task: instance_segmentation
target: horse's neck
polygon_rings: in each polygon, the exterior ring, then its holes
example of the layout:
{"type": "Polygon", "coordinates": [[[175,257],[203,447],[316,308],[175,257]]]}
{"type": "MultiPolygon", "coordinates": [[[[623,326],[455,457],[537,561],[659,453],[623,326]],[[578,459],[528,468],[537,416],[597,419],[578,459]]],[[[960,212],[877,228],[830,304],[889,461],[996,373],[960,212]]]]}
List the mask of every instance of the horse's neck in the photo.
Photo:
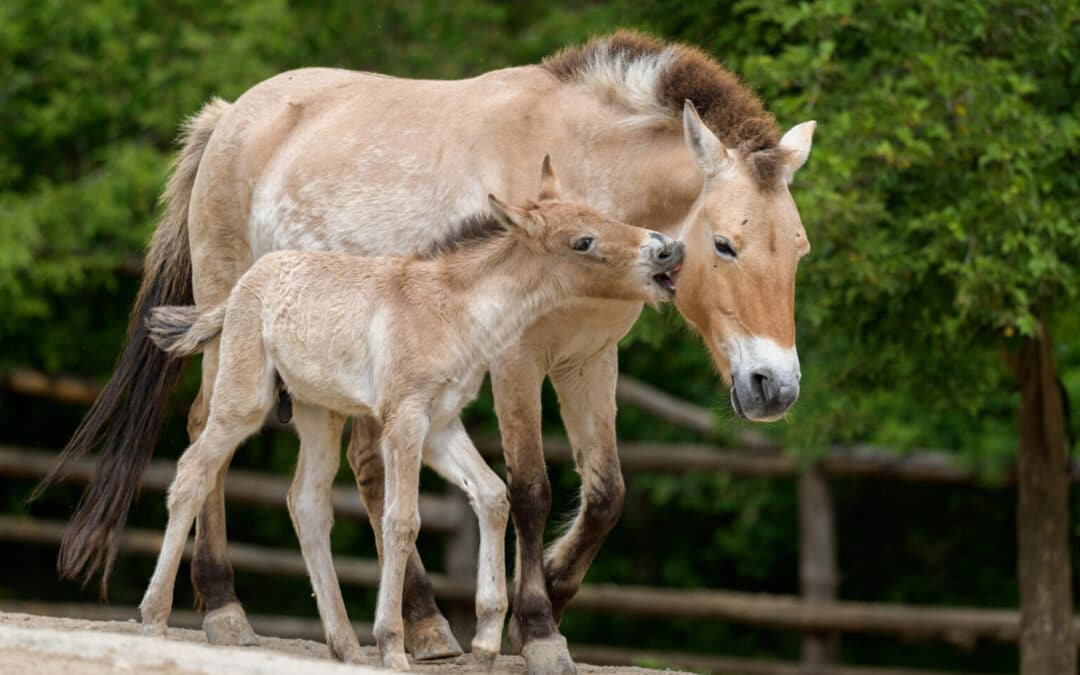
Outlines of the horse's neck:
{"type": "Polygon", "coordinates": [[[565,294],[558,276],[541,264],[543,259],[530,250],[526,244],[511,236],[502,236],[492,241],[477,245],[475,249],[452,253],[440,262],[441,273],[449,287],[456,289],[459,295],[460,316],[449,317],[460,346],[462,359],[467,362],[486,362],[506,349],[523,334],[526,328],[540,316],[554,308],[565,294]]]}
{"type": "Polygon", "coordinates": [[[609,124],[580,132],[586,139],[576,146],[578,155],[575,159],[580,169],[580,178],[576,187],[585,201],[602,211],[631,224],[659,231],[674,237],[702,189],[703,177],[686,146],[680,129],[659,130],[642,125],[614,126],[609,124]]]}

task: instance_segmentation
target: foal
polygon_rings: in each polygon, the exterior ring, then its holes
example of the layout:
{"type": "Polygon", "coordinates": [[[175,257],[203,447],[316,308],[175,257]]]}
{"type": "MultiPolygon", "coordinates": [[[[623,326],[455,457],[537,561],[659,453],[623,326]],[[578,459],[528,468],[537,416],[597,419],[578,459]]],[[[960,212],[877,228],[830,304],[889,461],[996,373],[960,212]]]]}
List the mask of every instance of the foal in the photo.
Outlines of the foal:
{"type": "Polygon", "coordinates": [[[381,426],[381,450],[386,469],[386,503],[382,534],[382,567],[374,632],[385,667],[408,668],[403,641],[402,592],[405,567],[419,529],[418,483],[421,460],[468,494],[480,521],[480,551],[476,598],[477,630],[471,649],[480,666],[490,668],[499,649],[507,605],[503,537],[510,507],[504,484],[479,455],[459,421],[460,409],[475,397],[489,360],[518,339],[532,322],[571,295],[662,302],[675,292],[670,275],[682,261],[682,245],[658,233],[615,222],[582,205],[558,201],[557,182],[545,158],[539,202],[516,208],[489,196],[491,214],[463,223],[457,238],[423,258],[362,258],[327,252],[279,252],[264,256],[241,278],[225,303],[201,312],[196,307],[158,307],[147,322],[156,344],[174,356],[192,354],[221,332],[219,369],[205,429],[180,459],[168,496],[169,520],[155,571],[140,607],[145,633],[164,632],[171,605],[174,581],[190,525],[239,444],[261,426],[274,400],[276,376],[281,376],[295,402],[294,420],[301,439],[300,458],[288,502],[332,653],[346,661],[363,661],[362,651],[348,621],[332,561],[329,540],[332,517],[330,489],[340,458],[340,437],[346,415],[373,417],[381,426]]]}

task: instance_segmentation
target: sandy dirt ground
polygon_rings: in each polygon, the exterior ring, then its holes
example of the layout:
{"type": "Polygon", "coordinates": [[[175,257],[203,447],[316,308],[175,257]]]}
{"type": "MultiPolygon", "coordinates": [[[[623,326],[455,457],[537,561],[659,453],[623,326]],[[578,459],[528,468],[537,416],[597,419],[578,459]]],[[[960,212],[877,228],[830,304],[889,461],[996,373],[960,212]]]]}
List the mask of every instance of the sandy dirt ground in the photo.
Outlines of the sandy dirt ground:
{"type": "MultiPolygon", "coordinates": [[[[0,674],[69,675],[100,675],[118,673],[173,675],[233,673],[247,675],[293,674],[318,675],[363,675],[389,672],[375,667],[350,666],[331,660],[326,645],[306,640],[260,637],[260,647],[217,647],[209,645],[201,631],[171,628],[164,639],[139,636],[139,625],[133,621],[98,621],[40,616],[20,613],[0,613],[0,674]]],[[[413,672],[452,675],[475,672],[467,655],[453,659],[414,665],[413,672]]],[[[604,667],[579,664],[580,675],[642,675],[659,671],[629,667],[604,667]]],[[[517,675],[525,673],[523,659],[504,655],[496,662],[495,673],[517,675]]],[[[371,646],[367,652],[370,662],[377,663],[377,651],[371,646]]]]}

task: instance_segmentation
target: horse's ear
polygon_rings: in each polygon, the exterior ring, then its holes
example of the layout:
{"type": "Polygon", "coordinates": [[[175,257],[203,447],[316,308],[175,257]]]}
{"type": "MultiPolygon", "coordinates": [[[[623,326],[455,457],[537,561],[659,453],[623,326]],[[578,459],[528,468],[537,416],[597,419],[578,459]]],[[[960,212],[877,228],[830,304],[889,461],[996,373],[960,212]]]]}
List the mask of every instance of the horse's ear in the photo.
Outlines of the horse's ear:
{"type": "Polygon", "coordinates": [[[729,151],[701,119],[693,103],[688,99],[684,101],[683,121],[684,139],[697,164],[707,176],[715,176],[726,172],[734,165],[734,161],[729,151]]]}
{"type": "Polygon", "coordinates": [[[488,198],[489,205],[494,216],[498,222],[512,232],[517,231],[528,231],[530,215],[526,210],[506,204],[493,195],[489,193],[488,198]]]}
{"type": "Polygon", "coordinates": [[[540,201],[560,199],[561,189],[558,179],[554,172],[551,161],[550,155],[545,155],[542,166],[541,187],[538,199],[540,201]]]}
{"type": "Polygon", "coordinates": [[[794,174],[806,161],[811,149],[813,134],[816,128],[816,121],[807,121],[793,127],[785,133],[780,142],[779,147],[786,151],[786,158],[784,162],[785,175],[788,182],[792,180],[794,174]]]}

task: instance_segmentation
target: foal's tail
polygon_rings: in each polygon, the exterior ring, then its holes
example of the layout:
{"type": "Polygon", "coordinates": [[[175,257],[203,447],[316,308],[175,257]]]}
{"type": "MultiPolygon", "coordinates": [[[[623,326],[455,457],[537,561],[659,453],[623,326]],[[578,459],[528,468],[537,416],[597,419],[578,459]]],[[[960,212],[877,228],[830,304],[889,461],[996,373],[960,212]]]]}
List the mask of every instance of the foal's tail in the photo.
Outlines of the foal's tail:
{"type": "Polygon", "coordinates": [[[84,570],[87,581],[104,562],[101,589],[103,597],[120,542],[119,535],[151,457],[173,386],[179,377],[184,361],[171,359],[152,345],[144,321],[151,308],[161,305],[192,305],[191,254],[188,239],[188,212],[194,181],[210,136],[230,105],[216,97],[186,123],[181,138],[182,148],[162,198],[165,212],[154,234],[145,259],[142,284],[131,313],[127,340],[111,377],[61,454],[57,463],[31,496],[34,500],[46,487],[65,477],[69,465],[92,449],[99,449],[95,472],[63,536],[57,566],[62,577],[75,578],[84,570]]]}
{"type": "Polygon", "coordinates": [[[193,306],[165,306],[152,309],[146,323],[150,338],[158,348],[175,358],[189,356],[202,351],[204,345],[215,337],[221,332],[224,322],[227,303],[223,302],[204,312],[193,306]]]}

